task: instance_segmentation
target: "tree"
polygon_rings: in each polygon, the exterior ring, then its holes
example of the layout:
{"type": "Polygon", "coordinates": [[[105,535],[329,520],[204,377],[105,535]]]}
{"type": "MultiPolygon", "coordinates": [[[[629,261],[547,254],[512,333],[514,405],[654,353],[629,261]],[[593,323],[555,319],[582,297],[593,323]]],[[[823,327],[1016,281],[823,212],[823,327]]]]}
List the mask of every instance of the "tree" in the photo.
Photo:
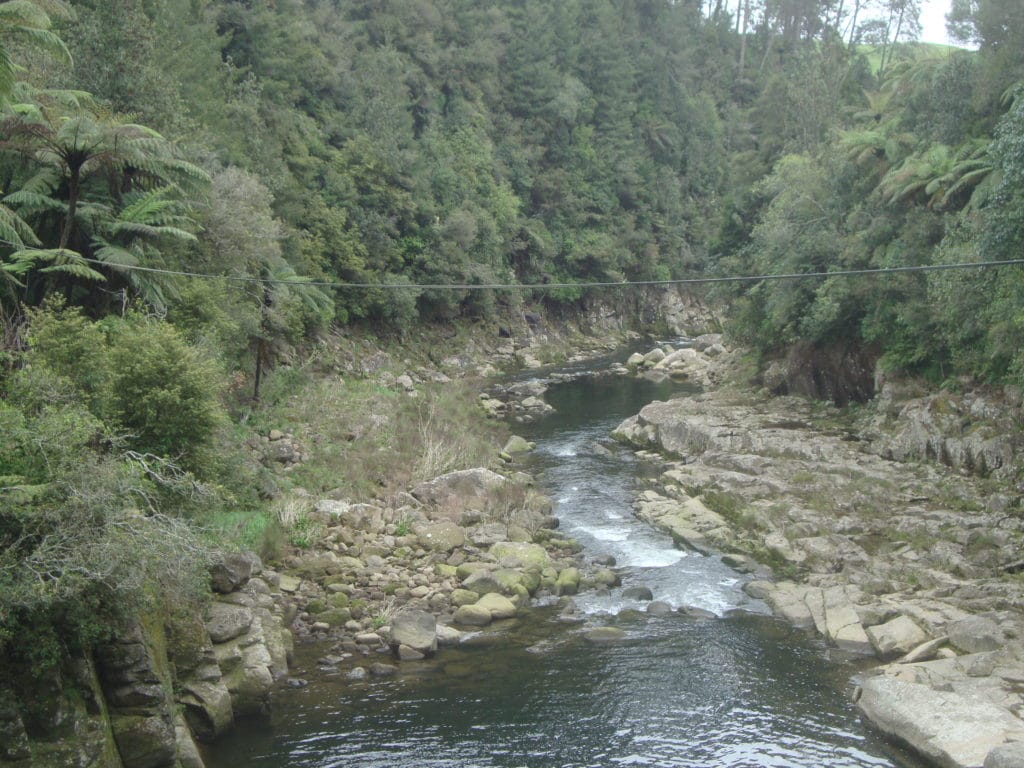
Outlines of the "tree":
{"type": "MultiPolygon", "coordinates": [[[[71,56],[64,42],[52,29],[52,21],[43,3],[32,0],[8,0],[0,4],[0,106],[7,104],[18,80],[18,67],[14,60],[12,49],[18,46],[24,46],[49,55],[70,65],[71,56]]],[[[45,3],[46,7],[62,15],[68,11],[61,0],[45,3]]]]}
{"type": "MultiPolygon", "coordinates": [[[[160,253],[160,240],[192,241],[194,222],[187,212],[184,195],[205,185],[209,178],[200,168],[178,157],[173,144],[145,126],[125,122],[86,107],[78,99],[63,104],[44,92],[35,102],[20,105],[0,121],[0,149],[23,173],[17,190],[4,196],[3,201],[32,223],[44,246],[16,250],[6,258],[23,275],[34,271],[44,277],[56,274],[71,280],[105,280],[97,266],[123,276],[131,275],[129,282],[141,287],[145,278],[130,271],[144,260],[154,267],[152,257],[160,253]]],[[[142,290],[151,301],[161,296],[158,282],[149,281],[152,290],[142,290]]],[[[30,297],[38,302],[48,289],[44,287],[30,297]]]]}

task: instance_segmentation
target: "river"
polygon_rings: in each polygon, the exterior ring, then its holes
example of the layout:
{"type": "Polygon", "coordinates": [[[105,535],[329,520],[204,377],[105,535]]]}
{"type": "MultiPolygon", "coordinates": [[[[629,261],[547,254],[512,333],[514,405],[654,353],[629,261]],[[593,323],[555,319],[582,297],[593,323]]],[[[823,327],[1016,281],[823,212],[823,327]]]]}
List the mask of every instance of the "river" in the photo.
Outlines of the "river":
{"type": "Polygon", "coordinates": [[[322,648],[304,647],[297,653],[295,674],[311,680],[306,688],[284,688],[276,695],[271,722],[242,727],[207,751],[207,768],[301,767],[574,768],[616,766],[876,766],[913,765],[863,726],[849,701],[847,682],[854,669],[830,656],[821,642],[766,615],[762,606],[743,595],[741,577],[715,558],[678,550],[667,537],[633,518],[630,505],[639,481],[649,469],[631,453],[606,446],[609,431],[648,402],[679,392],[680,385],[609,376],[586,376],[552,386],[546,397],[557,413],[516,430],[539,445],[528,463],[555,502],[562,529],[583,544],[587,557],[610,553],[621,568],[625,587],[643,585],[672,607],[693,606],[715,613],[718,619],[698,621],[676,614],[655,618],[642,612],[643,604],[621,597],[622,589],[576,599],[587,620],[581,625],[560,623],[556,608],[540,606],[524,621],[478,636],[458,648],[441,650],[438,660],[403,665],[398,678],[357,682],[315,671],[322,648]],[[580,635],[581,627],[612,624],[626,630],[626,641],[610,646],[589,646],[580,635]]]}

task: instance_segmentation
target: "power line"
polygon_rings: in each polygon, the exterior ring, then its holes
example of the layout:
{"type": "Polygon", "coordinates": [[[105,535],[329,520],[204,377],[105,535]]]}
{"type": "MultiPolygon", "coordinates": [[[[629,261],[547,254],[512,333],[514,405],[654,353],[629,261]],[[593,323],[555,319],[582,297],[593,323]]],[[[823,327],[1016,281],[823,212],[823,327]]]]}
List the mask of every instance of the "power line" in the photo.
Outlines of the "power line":
{"type": "Polygon", "coordinates": [[[664,280],[561,283],[540,283],[444,284],[354,283],[331,281],[291,280],[235,275],[219,275],[131,265],[114,265],[100,260],[83,257],[82,261],[114,269],[192,278],[211,279],[267,285],[283,285],[334,288],[398,290],[404,289],[439,290],[536,290],[689,285],[812,279],[891,274],[976,269],[1024,265],[1024,259],[1015,259],[864,269],[733,276],[713,276],[664,280]]]}

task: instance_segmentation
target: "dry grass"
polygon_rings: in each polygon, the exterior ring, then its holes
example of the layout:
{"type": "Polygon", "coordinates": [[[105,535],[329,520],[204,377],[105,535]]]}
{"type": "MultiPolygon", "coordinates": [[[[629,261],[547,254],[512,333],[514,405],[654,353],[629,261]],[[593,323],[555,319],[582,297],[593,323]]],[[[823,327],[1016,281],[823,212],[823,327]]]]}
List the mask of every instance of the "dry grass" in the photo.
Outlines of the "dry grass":
{"type": "Polygon", "coordinates": [[[420,385],[417,398],[369,379],[341,379],[336,376],[291,375],[267,409],[260,416],[260,430],[275,428],[294,433],[310,457],[291,472],[287,482],[316,495],[334,491],[354,500],[386,496],[417,482],[449,471],[493,464],[505,434],[504,426],[488,420],[478,404],[478,391],[465,382],[420,385]]]}

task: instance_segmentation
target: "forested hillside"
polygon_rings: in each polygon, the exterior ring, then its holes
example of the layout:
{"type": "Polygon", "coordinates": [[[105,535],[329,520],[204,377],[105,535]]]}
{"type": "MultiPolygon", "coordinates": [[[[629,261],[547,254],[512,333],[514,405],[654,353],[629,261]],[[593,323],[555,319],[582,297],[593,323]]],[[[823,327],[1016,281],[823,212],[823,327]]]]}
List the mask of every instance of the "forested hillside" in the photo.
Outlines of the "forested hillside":
{"type": "MultiPolygon", "coordinates": [[[[913,44],[918,0],[237,0],[10,0],[0,3],[0,522],[0,648],[19,626],[73,625],[86,643],[97,631],[95,605],[128,607],[145,600],[147,582],[187,583],[205,550],[182,519],[208,508],[256,505],[256,480],[241,466],[238,423],[265,368],[320,329],[349,324],[401,333],[418,323],[496,319],[525,303],[572,311],[590,290],[576,284],[838,270],[1010,259],[1024,256],[1024,5],[1017,0],[957,0],[951,22],[970,50],[913,44]],[[519,291],[465,286],[564,283],[519,291]]],[[[796,345],[857,349],[887,366],[944,381],[965,373],[994,384],[1019,383],[1024,367],[1024,280],[1019,266],[996,269],[745,284],[715,294],[731,307],[731,334],[769,359],[796,345]]]]}
{"type": "MultiPolygon", "coordinates": [[[[1021,132],[1015,106],[1024,10],[1009,0],[957,2],[953,30],[978,52],[904,44],[916,32],[916,0],[745,2],[312,2],[84,1],[54,16],[70,57],[33,43],[5,127],[7,207],[32,230],[12,230],[5,270],[24,286],[8,295],[33,305],[58,292],[96,317],[135,299],[197,324],[216,306],[248,319],[246,333],[293,341],[312,325],[366,319],[393,324],[493,314],[497,303],[520,302],[522,293],[414,288],[396,291],[300,288],[297,276],[333,283],[481,284],[653,280],[713,273],[753,273],[1001,257],[1013,253],[1013,141],[1021,132]],[[236,276],[283,278],[260,297],[225,284],[183,280],[125,269],[135,265],[236,276]],[[113,168],[123,175],[111,200],[113,168]]],[[[1004,376],[1012,365],[1012,271],[947,277],[756,286],[740,302],[739,335],[764,348],[794,342],[857,338],[887,353],[893,364],[1004,376]],[[967,296],[996,279],[1007,307],[981,317],[967,296]],[[972,326],[946,307],[942,317],[926,309],[952,290],[972,326]],[[910,300],[926,311],[901,311],[910,300]]],[[[526,300],[572,301],[580,289],[525,293],[526,300]]]]}

